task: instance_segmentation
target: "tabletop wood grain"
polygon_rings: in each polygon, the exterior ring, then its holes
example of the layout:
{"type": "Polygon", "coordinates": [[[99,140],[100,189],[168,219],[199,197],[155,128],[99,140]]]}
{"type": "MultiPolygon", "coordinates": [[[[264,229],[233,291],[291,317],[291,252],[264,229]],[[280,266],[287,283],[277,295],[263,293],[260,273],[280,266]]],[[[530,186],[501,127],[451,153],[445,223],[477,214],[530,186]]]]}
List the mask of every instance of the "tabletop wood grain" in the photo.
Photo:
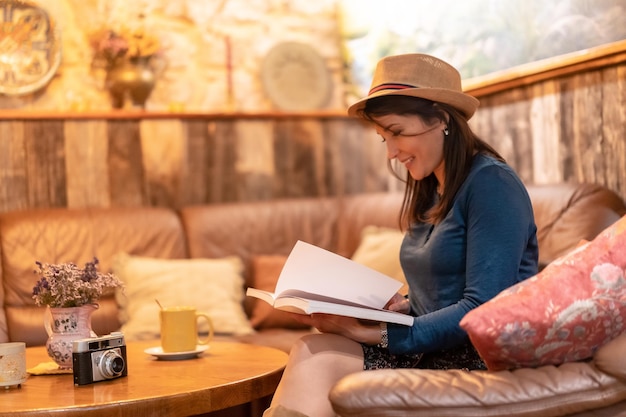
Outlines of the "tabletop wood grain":
{"type": "MultiPolygon", "coordinates": [[[[179,417],[201,414],[246,403],[272,394],[277,386],[287,359],[286,353],[276,349],[248,344],[224,342],[212,342],[209,349],[196,358],[178,361],[163,361],[145,353],[144,349],[155,346],[155,342],[129,342],[127,346],[128,376],[81,386],[74,386],[72,374],[30,376],[20,388],[0,389],[0,417],[9,416],[27,417],[56,415],[90,417],[160,416],[179,417]]],[[[28,370],[41,362],[50,362],[44,347],[27,348],[26,360],[28,370]]]]}

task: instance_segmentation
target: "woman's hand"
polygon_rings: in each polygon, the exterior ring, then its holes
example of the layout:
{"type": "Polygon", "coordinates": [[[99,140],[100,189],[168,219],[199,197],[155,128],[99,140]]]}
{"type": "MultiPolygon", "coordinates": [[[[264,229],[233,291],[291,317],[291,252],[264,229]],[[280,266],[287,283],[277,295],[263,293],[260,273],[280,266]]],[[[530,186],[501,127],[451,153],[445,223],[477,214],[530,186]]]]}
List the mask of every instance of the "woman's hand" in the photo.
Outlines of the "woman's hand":
{"type": "Polygon", "coordinates": [[[329,314],[316,313],[311,315],[303,315],[295,313],[288,313],[297,321],[315,328],[322,333],[328,333],[339,334],[361,343],[372,344],[380,343],[381,336],[380,333],[380,326],[377,322],[376,324],[365,323],[355,318],[329,314]]]}
{"type": "Polygon", "coordinates": [[[385,306],[384,308],[393,311],[399,312],[405,314],[410,314],[410,304],[408,299],[400,293],[396,293],[385,306]]]}
{"type": "Polygon", "coordinates": [[[316,313],[311,315],[305,315],[294,313],[289,313],[293,319],[303,324],[311,326],[324,333],[331,333],[340,334],[349,337],[350,330],[359,325],[359,320],[354,318],[329,314],[316,313]]]}
{"type": "MultiPolygon", "coordinates": [[[[292,318],[297,321],[315,328],[322,333],[330,333],[342,335],[358,342],[374,345],[381,342],[380,326],[378,323],[364,322],[358,319],[344,316],[317,313],[310,315],[305,315],[294,313],[289,313],[292,318]]],[[[410,305],[408,299],[398,292],[389,301],[383,308],[405,314],[410,314],[410,305]]]]}

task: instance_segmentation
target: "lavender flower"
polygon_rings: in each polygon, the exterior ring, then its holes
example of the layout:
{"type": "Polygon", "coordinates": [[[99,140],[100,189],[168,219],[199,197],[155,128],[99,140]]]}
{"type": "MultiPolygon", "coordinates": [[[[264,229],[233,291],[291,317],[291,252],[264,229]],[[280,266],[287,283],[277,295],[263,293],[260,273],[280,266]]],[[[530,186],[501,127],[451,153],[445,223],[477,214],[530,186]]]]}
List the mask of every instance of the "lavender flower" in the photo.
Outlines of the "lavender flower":
{"type": "Polygon", "coordinates": [[[106,292],[123,286],[122,282],[112,274],[99,273],[97,269],[98,259],[94,258],[93,262],[87,262],[82,270],[75,263],[51,264],[36,262],[38,269],[33,271],[41,276],[33,288],[32,297],[38,306],[63,307],[75,307],[94,303],[106,292]]]}

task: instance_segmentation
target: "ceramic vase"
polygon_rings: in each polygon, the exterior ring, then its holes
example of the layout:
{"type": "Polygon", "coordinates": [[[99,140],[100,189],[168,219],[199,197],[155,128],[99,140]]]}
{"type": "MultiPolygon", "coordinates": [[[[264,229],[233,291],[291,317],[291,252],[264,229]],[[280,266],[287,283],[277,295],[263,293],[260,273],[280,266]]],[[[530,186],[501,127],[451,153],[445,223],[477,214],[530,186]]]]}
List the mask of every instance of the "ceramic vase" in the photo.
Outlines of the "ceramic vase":
{"type": "Polygon", "coordinates": [[[116,62],[107,72],[105,84],[111,98],[113,108],[123,108],[127,107],[138,108],[145,108],[145,104],[155,86],[156,80],[155,72],[150,63],[150,57],[126,59],[116,62]]]}
{"type": "Polygon", "coordinates": [[[56,308],[49,308],[45,317],[44,323],[48,336],[46,344],[48,355],[62,368],[72,368],[72,343],[74,340],[96,336],[91,329],[91,318],[92,314],[98,307],[95,303],[78,307],[56,308]]]}

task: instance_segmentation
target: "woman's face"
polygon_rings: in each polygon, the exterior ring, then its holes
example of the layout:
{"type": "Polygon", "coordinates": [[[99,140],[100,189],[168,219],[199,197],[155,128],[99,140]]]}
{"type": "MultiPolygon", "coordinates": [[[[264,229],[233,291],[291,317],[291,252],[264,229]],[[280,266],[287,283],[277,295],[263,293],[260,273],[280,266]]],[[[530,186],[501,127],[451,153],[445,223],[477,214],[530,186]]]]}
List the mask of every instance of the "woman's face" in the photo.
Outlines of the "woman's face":
{"type": "Polygon", "coordinates": [[[392,114],[374,118],[377,133],[382,137],[387,147],[387,157],[391,160],[396,159],[405,166],[412,178],[416,180],[421,180],[434,173],[440,185],[444,183],[444,169],[443,148],[445,124],[440,121],[427,125],[422,118],[416,115],[403,115],[392,114]]]}

